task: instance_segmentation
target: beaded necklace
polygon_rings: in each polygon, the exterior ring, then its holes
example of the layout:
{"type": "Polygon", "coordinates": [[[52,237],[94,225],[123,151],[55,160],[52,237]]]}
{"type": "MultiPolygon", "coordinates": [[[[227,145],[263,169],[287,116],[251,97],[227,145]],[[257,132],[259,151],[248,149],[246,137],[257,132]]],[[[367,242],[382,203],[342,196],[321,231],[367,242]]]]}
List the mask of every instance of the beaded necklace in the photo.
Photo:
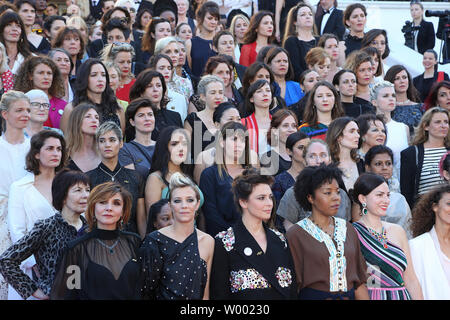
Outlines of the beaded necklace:
{"type": "Polygon", "coordinates": [[[387,242],[388,242],[386,230],[383,225],[380,233],[369,227],[367,227],[372,237],[374,237],[377,241],[381,243],[386,250],[388,247],[387,242]]]}

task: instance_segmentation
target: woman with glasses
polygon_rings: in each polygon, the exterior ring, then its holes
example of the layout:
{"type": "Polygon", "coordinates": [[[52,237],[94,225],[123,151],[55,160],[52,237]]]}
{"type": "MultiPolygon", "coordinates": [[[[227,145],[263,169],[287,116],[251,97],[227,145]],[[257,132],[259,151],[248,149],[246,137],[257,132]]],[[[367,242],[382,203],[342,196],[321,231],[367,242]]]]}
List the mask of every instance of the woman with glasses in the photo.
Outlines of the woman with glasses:
{"type": "Polygon", "coordinates": [[[27,92],[26,95],[30,100],[31,111],[30,114],[30,120],[27,126],[24,131],[25,135],[30,138],[36,134],[43,130],[54,130],[62,135],[62,130],[45,126],[43,124],[47,121],[49,112],[51,106],[47,94],[41,90],[37,89],[34,89],[27,92]]]}
{"type": "MultiPolygon", "coordinates": [[[[286,231],[294,224],[307,217],[310,213],[302,208],[295,198],[294,186],[290,186],[286,191],[280,201],[277,210],[277,214],[283,222],[283,226],[286,231]]],[[[305,167],[318,167],[322,165],[329,165],[331,162],[331,158],[329,146],[322,140],[318,139],[311,139],[306,145],[303,150],[303,158],[305,162],[305,167]]],[[[351,208],[352,204],[349,197],[345,191],[345,187],[341,177],[338,182],[339,186],[339,191],[341,202],[336,216],[351,221],[351,208]]]]}
{"type": "Polygon", "coordinates": [[[60,71],[53,60],[44,56],[31,56],[23,63],[15,79],[15,89],[23,92],[27,92],[33,89],[38,89],[44,91],[48,97],[50,105],[48,120],[43,124],[46,126],[60,129],[60,120],[67,102],[62,99],[64,95],[64,86],[60,71]]]}

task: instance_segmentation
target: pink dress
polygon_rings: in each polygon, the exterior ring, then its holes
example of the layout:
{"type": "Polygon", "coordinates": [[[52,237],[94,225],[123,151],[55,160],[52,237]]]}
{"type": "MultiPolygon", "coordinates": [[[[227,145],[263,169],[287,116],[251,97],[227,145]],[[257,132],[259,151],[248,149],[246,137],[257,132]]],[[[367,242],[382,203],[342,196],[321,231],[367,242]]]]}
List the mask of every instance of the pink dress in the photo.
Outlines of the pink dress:
{"type": "Polygon", "coordinates": [[[49,116],[47,120],[43,125],[49,127],[54,128],[60,128],[60,120],[67,102],[66,101],[56,97],[52,97],[50,100],[50,104],[51,106],[49,112],[49,116]]]}

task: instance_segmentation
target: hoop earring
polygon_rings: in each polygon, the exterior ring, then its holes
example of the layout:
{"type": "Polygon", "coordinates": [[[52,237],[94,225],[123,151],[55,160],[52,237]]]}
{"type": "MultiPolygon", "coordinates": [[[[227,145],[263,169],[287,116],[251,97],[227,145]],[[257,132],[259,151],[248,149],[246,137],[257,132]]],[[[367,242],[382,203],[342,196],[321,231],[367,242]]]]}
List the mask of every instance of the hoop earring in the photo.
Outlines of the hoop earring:
{"type": "Polygon", "coordinates": [[[367,208],[367,204],[365,203],[363,203],[362,206],[361,214],[359,215],[363,216],[367,215],[368,211],[367,208]]]}

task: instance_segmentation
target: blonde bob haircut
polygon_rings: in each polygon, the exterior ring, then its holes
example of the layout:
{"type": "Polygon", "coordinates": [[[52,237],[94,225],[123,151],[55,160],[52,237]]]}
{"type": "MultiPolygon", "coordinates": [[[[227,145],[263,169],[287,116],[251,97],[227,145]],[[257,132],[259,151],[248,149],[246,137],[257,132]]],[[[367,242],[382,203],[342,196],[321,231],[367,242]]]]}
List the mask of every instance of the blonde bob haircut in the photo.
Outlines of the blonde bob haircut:
{"type": "Polygon", "coordinates": [[[96,186],[90,193],[88,199],[88,206],[85,215],[88,225],[90,231],[97,227],[97,220],[95,216],[95,207],[97,203],[104,201],[109,199],[117,194],[121,195],[123,203],[122,216],[117,225],[117,228],[120,229],[127,224],[130,217],[132,204],[132,198],[130,193],[123,186],[116,182],[107,182],[96,186]]]}
{"type": "Polygon", "coordinates": [[[177,43],[178,41],[176,37],[170,36],[168,37],[167,37],[157,40],[155,45],[154,54],[155,55],[159,54],[163,50],[171,43],[177,43]]]}
{"type": "MultiPolygon", "coordinates": [[[[428,141],[429,137],[428,130],[425,130],[425,127],[429,126],[432,120],[434,114],[438,113],[442,113],[446,114],[448,120],[450,121],[450,112],[444,108],[438,107],[434,107],[427,110],[423,115],[419,124],[415,130],[415,137],[414,135],[413,145],[417,145],[422,144],[428,141]]],[[[449,130],[444,140],[444,146],[449,149],[450,146],[450,130],[449,130]]]]}

